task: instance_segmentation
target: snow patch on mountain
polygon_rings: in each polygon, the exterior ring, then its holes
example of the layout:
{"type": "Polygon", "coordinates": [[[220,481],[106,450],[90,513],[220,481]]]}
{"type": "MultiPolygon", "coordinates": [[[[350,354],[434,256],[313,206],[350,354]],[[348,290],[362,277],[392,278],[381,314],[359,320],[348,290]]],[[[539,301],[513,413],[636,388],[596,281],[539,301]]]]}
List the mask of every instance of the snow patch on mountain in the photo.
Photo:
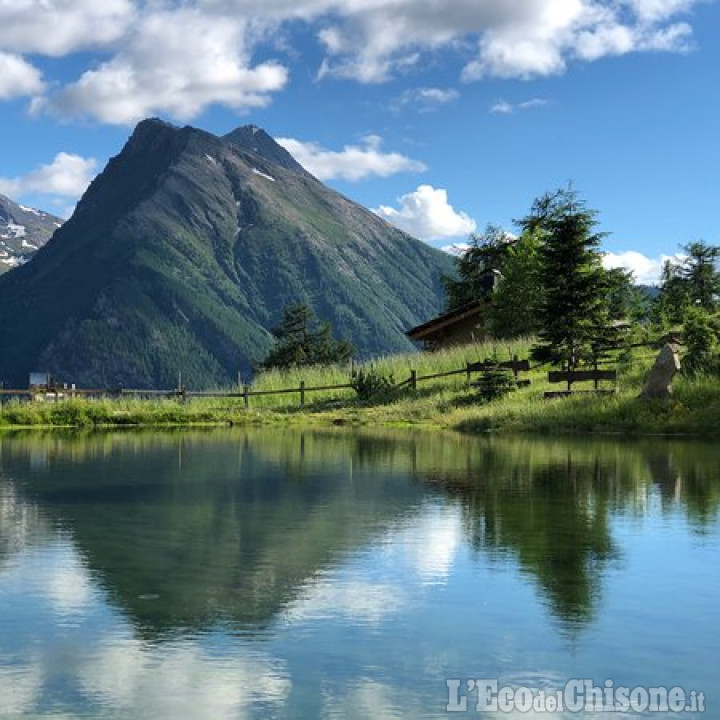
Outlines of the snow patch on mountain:
{"type": "Polygon", "coordinates": [[[11,257],[0,258],[0,262],[8,268],[13,268],[18,267],[25,264],[29,259],[29,258],[22,256],[9,256],[11,257]]]}
{"type": "Polygon", "coordinates": [[[5,226],[5,228],[0,230],[0,237],[9,239],[22,238],[27,234],[26,227],[22,225],[15,224],[9,221],[5,226]]]}
{"type": "Polygon", "coordinates": [[[270,181],[275,182],[276,182],[275,178],[263,172],[258,169],[253,167],[252,170],[253,173],[270,181]]]}

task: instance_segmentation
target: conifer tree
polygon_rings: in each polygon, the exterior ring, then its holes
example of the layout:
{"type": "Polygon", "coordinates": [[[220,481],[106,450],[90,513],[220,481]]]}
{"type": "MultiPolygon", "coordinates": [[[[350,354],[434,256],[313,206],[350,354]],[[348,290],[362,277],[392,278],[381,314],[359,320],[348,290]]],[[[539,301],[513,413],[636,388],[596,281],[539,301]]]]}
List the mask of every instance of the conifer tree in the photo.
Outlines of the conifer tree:
{"type": "Polygon", "coordinates": [[[536,199],[530,214],[520,223],[524,230],[538,232],[542,240],[540,251],[540,280],[543,290],[538,314],[540,343],[533,349],[535,357],[573,369],[593,355],[593,348],[608,322],[608,281],[602,265],[602,256],[599,250],[602,234],[594,232],[596,224],[596,211],[589,210],[573,189],[562,189],[536,199]]]}
{"type": "Polygon", "coordinates": [[[345,340],[333,339],[331,324],[327,322],[318,322],[310,308],[302,304],[293,304],[286,308],[280,325],[272,331],[276,339],[275,345],[260,365],[261,369],[298,367],[312,365],[328,365],[345,362],[354,354],[354,347],[345,340]]]}
{"type": "Polygon", "coordinates": [[[720,247],[709,245],[702,241],[696,241],[682,247],[686,257],[679,268],[678,275],[686,284],[691,303],[704,309],[710,311],[715,309],[720,291],[720,273],[717,268],[718,259],[720,259],[720,247]]]}

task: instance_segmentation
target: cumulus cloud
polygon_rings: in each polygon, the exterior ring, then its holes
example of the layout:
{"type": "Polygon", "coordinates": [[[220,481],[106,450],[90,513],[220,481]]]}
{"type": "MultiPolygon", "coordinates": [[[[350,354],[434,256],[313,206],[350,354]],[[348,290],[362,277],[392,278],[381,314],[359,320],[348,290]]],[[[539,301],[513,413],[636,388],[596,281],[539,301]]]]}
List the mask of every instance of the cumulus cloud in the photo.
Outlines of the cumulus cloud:
{"type": "MultiPolygon", "coordinates": [[[[0,2],[0,53],[24,64],[25,81],[12,94],[42,93],[39,75],[33,75],[24,55],[62,57],[88,50],[98,53],[77,79],[34,103],[35,110],[46,109],[64,116],[89,115],[104,122],[128,124],[147,114],[162,113],[189,120],[215,102],[239,111],[263,106],[287,84],[289,69],[274,60],[253,61],[254,54],[284,45],[277,40],[290,25],[314,33],[325,54],[317,76],[350,78],[365,83],[382,82],[419,65],[434,51],[458,59],[466,82],[487,77],[532,77],[563,73],[569,61],[586,61],[633,52],[685,50],[690,44],[692,30],[684,17],[700,0],[511,0],[500,4],[495,0],[295,0],[188,0],[181,2],[127,0],[20,0],[0,2]]],[[[406,98],[429,108],[454,99],[456,92],[427,87],[406,98]]],[[[7,73],[0,72],[0,88],[8,86],[7,73]]]]}
{"type": "Polygon", "coordinates": [[[10,196],[17,199],[29,193],[35,193],[63,198],[78,198],[85,190],[94,176],[97,165],[95,158],[84,158],[78,155],[59,152],[51,163],[42,166],[26,175],[13,178],[0,178],[0,193],[10,196]]]}
{"type": "Polygon", "coordinates": [[[290,152],[297,161],[311,173],[321,180],[342,179],[352,181],[356,181],[372,177],[385,177],[402,172],[424,172],[427,168],[423,163],[396,152],[385,153],[381,149],[381,138],[375,135],[367,135],[359,145],[347,145],[340,151],[333,151],[313,142],[304,142],[289,138],[280,138],[276,141],[290,152]]]}
{"type": "Polygon", "coordinates": [[[33,53],[51,56],[61,56],[84,49],[107,46],[120,39],[124,35],[138,12],[132,0],[45,0],[14,0],[10,2],[0,2],[0,47],[21,53],[33,53]]]}
{"type": "Polygon", "coordinates": [[[625,251],[619,253],[605,252],[603,258],[603,264],[608,269],[620,267],[632,271],[636,282],[641,284],[654,285],[659,284],[660,276],[664,264],[668,259],[679,263],[684,257],[677,255],[671,256],[665,255],[655,258],[649,257],[637,251],[625,251]]]}
{"type": "Polygon", "coordinates": [[[465,236],[475,231],[477,226],[475,221],[464,212],[455,210],[448,201],[447,189],[435,188],[430,185],[420,185],[417,190],[398,198],[399,208],[381,206],[374,211],[389,222],[412,235],[424,240],[442,239],[465,236]]]}
{"type": "Polygon", "coordinates": [[[143,17],[119,53],[96,69],[86,71],[78,80],[50,99],[35,105],[35,110],[46,109],[64,116],[91,114],[106,123],[129,124],[149,115],[167,113],[179,119],[190,120],[212,103],[218,103],[237,110],[265,106],[269,101],[269,93],[280,90],[287,82],[287,70],[271,60],[251,68],[243,46],[245,23],[237,18],[226,18],[223,22],[190,7],[175,10],[159,11],[143,17]]]}
{"type": "Polygon", "coordinates": [[[42,79],[42,75],[39,70],[27,62],[21,57],[11,53],[0,52],[0,101],[16,97],[29,96],[42,92],[44,88],[44,83],[42,79]]]}
{"type": "Polygon", "coordinates": [[[517,12],[517,7],[507,9],[517,15],[509,21],[489,26],[480,36],[478,57],[467,64],[462,77],[467,81],[477,80],[487,76],[529,78],[535,76],[547,76],[564,72],[569,60],[577,59],[587,61],[634,52],[659,50],[680,51],[687,49],[691,28],[685,23],[675,21],[675,15],[688,7],[678,7],[675,12],[651,19],[640,15],[638,10],[631,5],[622,6],[618,3],[571,0],[563,4],[534,0],[526,5],[522,13],[517,12]]]}
{"type": "MultiPolygon", "coordinates": [[[[457,0],[441,3],[430,0],[397,0],[391,2],[344,0],[336,3],[337,20],[323,28],[318,36],[327,53],[321,74],[353,78],[362,82],[382,82],[406,67],[418,64],[423,51],[457,47],[462,42],[476,45],[475,57],[466,62],[462,77],[468,81],[488,76],[505,77],[544,76],[563,72],[571,59],[590,59],[636,51],[655,50],[680,50],[686,47],[690,27],[676,19],[700,0],[627,0],[623,3],[606,0],[571,0],[561,3],[551,0],[498,3],[494,0],[457,0]]],[[[316,11],[321,3],[310,1],[305,6],[316,11]]]]}

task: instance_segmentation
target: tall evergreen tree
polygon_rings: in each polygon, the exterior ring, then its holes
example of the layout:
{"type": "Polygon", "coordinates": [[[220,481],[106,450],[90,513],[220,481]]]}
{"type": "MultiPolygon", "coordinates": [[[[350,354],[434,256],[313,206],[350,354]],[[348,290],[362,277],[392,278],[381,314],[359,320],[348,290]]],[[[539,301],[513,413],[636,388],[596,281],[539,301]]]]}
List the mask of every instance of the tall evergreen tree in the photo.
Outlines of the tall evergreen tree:
{"type": "Polygon", "coordinates": [[[275,345],[260,365],[260,369],[283,368],[316,365],[329,365],[348,361],[354,352],[353,346],[347,341],[334,339],[330,323],[317,321],[309,307],[302,304],[293,304],[286,308],[280,325],[272,331],[276,339],[275,345]]]}
{"type": "Polygon", "coordinates": [[[573,369],[592,356],[593,348],[608,322],[607,277],[602,265],[602,256],[599,250],[602,235],[593,231],[596,225],[596,212],[587,208],[585,204],[572,189],[562,189],[536,199],[530,214],[520,223],[524,230],[539,232],[542,240],[540,252],[540,277],[543,293],[539,309],[539,344],[533,349],[536,357],[573,369]]]}
{"type": "Polygon", "coordinates": [[[717,266],[720,255],[720,247],[709,245],[702,241],[696,241],[683,246],[683,250],[686,255],[678,270],[678,275],[686,284],[691,303],[710,311],[715,309],[720,291],[720,273],[717,266]]]}

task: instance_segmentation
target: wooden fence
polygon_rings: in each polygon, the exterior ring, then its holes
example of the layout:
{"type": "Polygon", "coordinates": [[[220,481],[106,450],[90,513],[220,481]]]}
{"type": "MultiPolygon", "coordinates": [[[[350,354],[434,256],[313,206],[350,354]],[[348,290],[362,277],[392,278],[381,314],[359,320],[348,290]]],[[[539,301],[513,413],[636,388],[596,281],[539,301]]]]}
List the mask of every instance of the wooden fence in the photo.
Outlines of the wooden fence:
{"type": "MultiPolygon", "coordinates": [[[[133,397],[146,399],[153,398],[178,398],[182,400],[194,398],[237,398],[243,400],[245,408],[249,410],[251,398],[288,394],[299,394],[300,407],[305,407],[308,393],[355,389],[351,382],[336,385],[308,386],[302,379],[297,387],[273,390],[253,390],[250,385],[243,385],[241,390],[231,391],[192,391],[182,386],[171,390],[155,390],[118,388],[88,389],[54,386],[24,389],[0,389],[0,397],[24,397],[31,400],[41,398],[49,401],[81,397],[112,398],[133,397]]],[[[468,385],[471,384],[473,374],[499,368],[511,371],[519,387],[528,385],[530,381],[520,379],[519,374],[530,370],[529,360],[519,360],[516,356],[513,360],[501,362],[485,361],[466,364],[464,368],[427,375],[419,375],[416,370],[410,369],[410,377],[394,386],[398,389],[406,387],[416,391],[419,383],[455,376],[464,375],[468,385]]]]}

